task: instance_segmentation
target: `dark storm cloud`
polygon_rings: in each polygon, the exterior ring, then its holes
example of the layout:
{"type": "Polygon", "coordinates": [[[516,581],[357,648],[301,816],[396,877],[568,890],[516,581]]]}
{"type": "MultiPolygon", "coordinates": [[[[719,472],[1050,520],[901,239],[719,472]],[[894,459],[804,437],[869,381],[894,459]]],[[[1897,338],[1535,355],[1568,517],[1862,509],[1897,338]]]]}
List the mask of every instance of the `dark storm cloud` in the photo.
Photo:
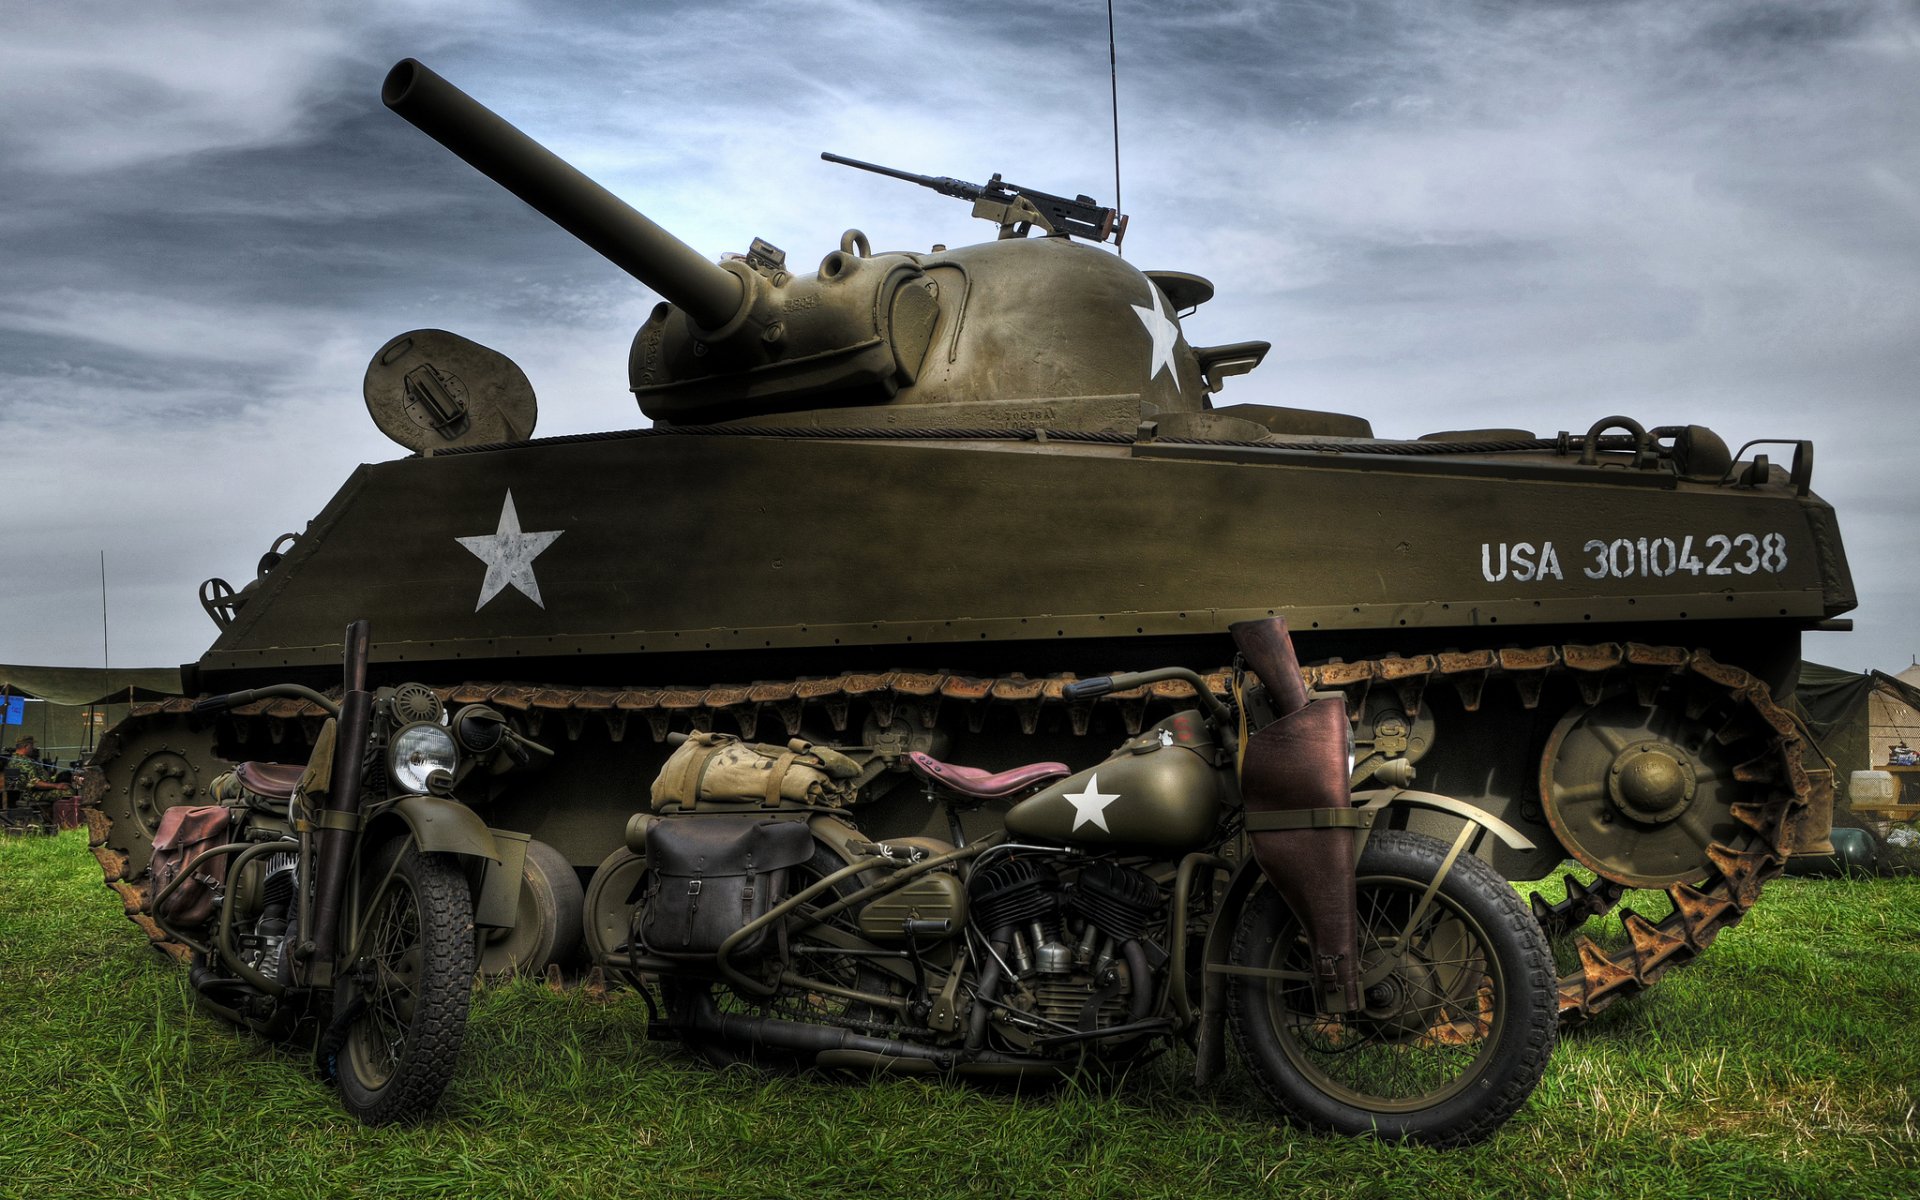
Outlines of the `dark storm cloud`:
{"type": "MultiPolygon", "coordinates": [[[[315,513],[355,463],[393,454],[359,412],[359,375],[374,348],[409,326],[450,327],[510,353],[541,392],[543,434],[614,428],[638,421],[624,386],[625,344],[655,297],[378,106],[378,83],[393,61],[414,54],[712,257],[763,235],[808,263],[858,224],[883,248],[980,236],[957,201],[818,162],[819,149],[977,181],[992,172],[1051,191],[1113,193],[1104,4],[654,3],[135,4],[78,1],[15,13],[0,55],[0,397],[15,501],[0,537],[73,579],[0,580],[0,658],[90,662],[97,549],[140,598],[141,620],[115,641],[143,661],[194,657],[211,632],[191,601],[202,575],[244,575],[266,542],[315,513]]],[[[1860,635],[1809,651],[1851,666],[1894,664],[1915,645],[1909,603],[1920,569],[1867,548],[1901,540],[1913,497],[1886,445],[1920,375],[1920,142],[1920,17],[1908,3],[1586,2],[1120,2],[1117,22],[1129,259],[1211,275],[1220,295],[1187,324],[1197,341],[1274,340],[1267,364],[1224,397],[1361,412],[1391,436],[1473,425],[1576,429],[1609,412],[1712,425],[1730,439],[1810,435],[1821,442],[1816,486],[1839,507],[1863,597],[1860,635]]]]}

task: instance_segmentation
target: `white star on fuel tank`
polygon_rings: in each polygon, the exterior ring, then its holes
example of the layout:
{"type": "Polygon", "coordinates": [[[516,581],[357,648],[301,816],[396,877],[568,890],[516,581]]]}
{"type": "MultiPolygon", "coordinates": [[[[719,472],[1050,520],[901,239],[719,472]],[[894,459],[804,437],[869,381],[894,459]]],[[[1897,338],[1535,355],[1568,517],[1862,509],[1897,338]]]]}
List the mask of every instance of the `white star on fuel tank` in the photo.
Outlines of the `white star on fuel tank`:
{"type": "Polygon", "coordinates": [[[533,560],[565,531],[522,532],[510,488],[506,495],[497,530],[494,534],[459,537],[454,539],[488,566],[475,608],[476,612],[508,586],[518,589],[540,607],[545,608],[533,570],[533,560]]]}
{"type": "Polygon", "coordinates": [[[1105,808],[1120,797],[1118,793],[1108,794],[1098,791],[1097,773],[1090,777],[1085,789],[1078,793],[1064,793],[1064,798],[1074,805],[1076,817],[1070,831],[1076,830],[1083,824],[1092,823],[1104,831],[1111,832],[1104,816],[1105,808]]]}
{"type": "Polygon", "coordinates": [[[1177,391],[1180,387],[1174,356],[1174,349],[1180,334],[1180,328],[1170,315],[1162,311],[1164,300],[1158,287],[1148,280],[1151,307],[1129,305],[1141,321],[1151,340],[1149,381],[1155,379],[1163,368],[1168,372],[1177,391]]]}

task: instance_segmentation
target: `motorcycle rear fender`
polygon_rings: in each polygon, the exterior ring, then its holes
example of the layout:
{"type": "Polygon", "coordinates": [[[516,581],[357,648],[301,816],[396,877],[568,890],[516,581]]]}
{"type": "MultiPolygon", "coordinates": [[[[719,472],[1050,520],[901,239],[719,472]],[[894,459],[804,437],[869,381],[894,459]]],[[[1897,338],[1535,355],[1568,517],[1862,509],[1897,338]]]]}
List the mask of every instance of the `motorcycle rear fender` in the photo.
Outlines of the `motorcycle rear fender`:
{"type": "Polygon", "coordinates": [[[368,845],[399,832],[386,827],[401,824],[422,852],[448,854],[463,858],[474,891],[475,924],[487,928],[511,928],[515,922],[524,867],[526,845],[531,835],[491,828],[464,803],[428,795],[409,795],[397,801],[368,828],[368,845]]]}
{"type": "MultiPolygon", "coordinates": [[[[1477,806],[1444,795],[1421,791],[1388,788],[1357,792],[1352,795],[1353,808],[1376,814],[1393,805],[1423,808],[1462,818],[1492,833],[1511,849],[1518,851],[1531,851],[1536,845],[1515,827],[1477,806]]],[[[1361,852],[1374,826],[1368,823],[1357,831],[1356,856],[1361,852]]]]}
{"type": "MultiPolygon", "coordinates": [[[[1225,1019],[1230,975],[1225,972],[1244,907],[1252,893],[1266,882],[1257,862],[1249,857],[1242,860],[1222,897],[1217,917],[1207,934],[1204,959],[1203,992],[1197,1035],[1195,1075],[1197,1084],[1208,1085],[1222,1077],[1225,1060],[1225,1019]]],[[[1356,862],[1382,811],[1396,805],[1440,811],[1463,819],[1518,851],[1532,850],[1535,845],[1513,826],[1474,805],[1439,794],[1401,789],[1381,789],[1353,793],[1353,807],[1375,817],[1356,829],[1355,848],[1356,862]]]]}

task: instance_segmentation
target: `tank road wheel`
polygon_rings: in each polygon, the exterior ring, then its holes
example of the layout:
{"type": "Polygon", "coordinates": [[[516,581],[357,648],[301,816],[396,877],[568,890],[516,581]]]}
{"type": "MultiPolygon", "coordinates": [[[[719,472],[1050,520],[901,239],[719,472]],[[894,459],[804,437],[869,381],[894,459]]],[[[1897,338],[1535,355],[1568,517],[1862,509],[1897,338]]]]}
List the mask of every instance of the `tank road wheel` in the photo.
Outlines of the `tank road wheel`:
{"type": "Polygon", "coordinates": [[[489,931],[481,947],[479,965],[481,972],[491,978],[504,978],[513,974],[538,975],[550,964],[566,961],[578,947],[582,931],[583,888],[570,862],[553,847],[537,840],[527,843],[519,901],[513,927],[489,931]]]}
{"type": "MultiPolygon", "coordinates": [[[[604,859],[592,876],[583,896],[582,934],[591,964],[603,966],[608,955],[628,953],[632,910],[640,898],[646,872],[646,859],[623,846],[604,859]]],[[[640,975],[626,969],[609,967],[609,976],[635,986],[640,985],[640,975]]]]}
{"type": "Polygon", "coordinates": [[[433,1109],[453,1076],[464,1034],[476,961],[472,903],[464,876],[447,856],[422,853],[409,845],[395,864],[391,850],[376,857],[363,886],[379,890],[362,898],[354,921],[360,935],[344,1002],[354,1011],[334,1060],[337,1088],[346,1111],[368,1124],[414,1121],[433,1109]]]}
{"type": "Polygon", "coordinates": [[[1543,1073],[1557,1037],[1551,958],[1544,937],[1512,888],[1489,866],[1467,855],[1460,858],[1427,902],[1429,888],[1449,849],[1434,838],[1397,830],[1373,833],[1358,864],[1356,887],[1364,1010],[1335,1017],[1316,1012],[1309,946],[1299,920],[1274,889],[1262,887],[1251,898],[1237,928],[1230,960],[1237,966],[1285,972],[1286,978],[1235,977],[1229,991],[1229,1011],[1236,1037],[1264,1091],[1292,1119],[1323,1132],[1413,1140],[1446,1147],[1486,1138],[1526,1101],[1543,1073]]]}
{"type": "Polygon", "coordinates": [[[204,803],[207,785],[226,765],[215,755],[213,730],[190,731],[185,715],[157,713],[124,721],[106,734],[94,760],[100,783],[97,806],[110,823],[103,848],[125,858],[120,873],[129,881],[143,874],[150,860],[153,837],[165,810],[181,804],[204,803]]]}

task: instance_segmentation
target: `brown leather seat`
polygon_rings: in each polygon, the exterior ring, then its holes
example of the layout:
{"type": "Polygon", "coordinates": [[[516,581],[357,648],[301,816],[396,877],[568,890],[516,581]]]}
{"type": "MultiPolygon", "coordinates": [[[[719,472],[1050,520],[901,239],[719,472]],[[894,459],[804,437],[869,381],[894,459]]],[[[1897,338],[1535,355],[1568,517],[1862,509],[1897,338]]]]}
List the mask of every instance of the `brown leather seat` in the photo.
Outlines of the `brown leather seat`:
{"type": "Polygon", "coordinates": [[[242,762],[236,766],[234,773],[242,785],[252,792],[276,800],[286,801],[292,798],[296,785],[306,769],[304,764],[277,764],[254,762],[242,762]]]}
{"type": "Polygon", "coordinates": [[[1072,773],[1067,765],[1056,762],[1040,762],[997,773],[990,773],[982,769],[944,763],[916,750],[908,755],[912,766],[924,777],[956,792],[978,799],[1000,799],[1072,773]]]}

